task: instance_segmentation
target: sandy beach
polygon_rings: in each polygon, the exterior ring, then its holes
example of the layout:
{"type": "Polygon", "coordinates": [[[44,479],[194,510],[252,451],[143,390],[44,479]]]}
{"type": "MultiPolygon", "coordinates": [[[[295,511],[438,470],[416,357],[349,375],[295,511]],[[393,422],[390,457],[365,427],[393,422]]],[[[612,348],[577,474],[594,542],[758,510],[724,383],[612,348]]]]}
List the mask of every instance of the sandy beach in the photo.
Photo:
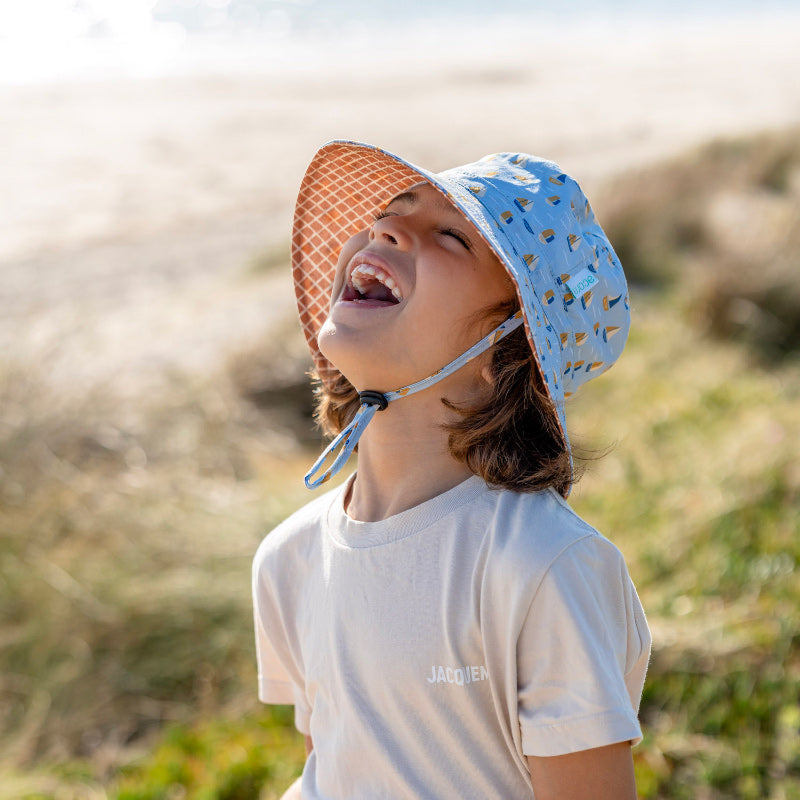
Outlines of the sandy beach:
{"type": "MultiPolygon", "coordinates": [[[[522,50],[499,41],[411,49],[397,42],[274,69],[271,74],[185,77],[60,85],[0,87],[0,186],[0,358],[8,365],[43,376],[61,391],[82,392],[98,384],[128,396],[158,384],[169,372],[199,373],[216,367],[228,352],[251,345],[294,308],[287,270],[252,268],[258,254],[287,251],[292,205],[303,170],[319,143],[339,137],[376,142],[432,169],[445,168],[502,148],[549,156],[580,178],[590,196],[613,175],[679,152],[710,139],[800,123],[800,30],[795,17],[784,24],[762,21],[578,32],[567,40],[547,34],[522,50]]],[[[519,40],[537,39],[520,30],[519,40]]]]}

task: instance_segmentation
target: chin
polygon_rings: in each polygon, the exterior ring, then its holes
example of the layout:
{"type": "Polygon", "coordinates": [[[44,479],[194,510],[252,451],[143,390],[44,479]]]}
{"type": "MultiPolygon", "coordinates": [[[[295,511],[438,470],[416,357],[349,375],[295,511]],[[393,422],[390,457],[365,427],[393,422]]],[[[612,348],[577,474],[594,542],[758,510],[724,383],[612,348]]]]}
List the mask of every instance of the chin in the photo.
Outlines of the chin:
{"type": "Polygon", "coordinates": [[[379,375],[373,367],[383,359],[375,353],[378,349],[374,337],[365,342],[363,335],[359,336],[343,327],[338,327],[334,323],[326,322],[321,329],[317,340],[320,351],[331,364],[358,390],[390,391],[396,388],[391,375],[379,375]]]}
{"type": "Polygon", "coordinates": [[[359,348],[351,341],[346,341],[355,337],[348,337],[347,332],[329,320],[324,323],[317,337],[317,343],[320,351],[325,358],[355,386],[358,387],[361,370],[357,368],[359,362],[363,364],[365,359],[369,359],[369,355],[365,355],[359,358],[359,348]]]}

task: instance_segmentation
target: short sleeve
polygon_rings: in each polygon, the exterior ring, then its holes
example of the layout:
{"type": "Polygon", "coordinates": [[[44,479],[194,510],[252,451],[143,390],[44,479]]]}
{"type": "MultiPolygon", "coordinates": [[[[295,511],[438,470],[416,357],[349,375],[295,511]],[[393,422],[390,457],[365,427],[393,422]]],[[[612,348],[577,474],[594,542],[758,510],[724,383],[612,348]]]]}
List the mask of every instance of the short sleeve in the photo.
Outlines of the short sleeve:
{"type": "Polygon", "coordinates": [[[269,566],[262,546],[257,553],[253,563],[252,584],[256,654],[258,670],[258,697],[265,704],[290,704],[295,706],[295,725],[301,733],[308,734],[311,709],[302,686],[302,670],[297,647],[291,632],[293,628],[292,602],[285,600],[280,602],[274,584],[269,577],[269,566]]]}
{"type": "Polygon", "coordinates": [[[534,596],[517,643],[518,711],[524,755],[554,756],[629,740],[635,744],[642,740],[637,714],[650,651],[650,635],[642,607],[619,550],[603,537],[595,533],[571,544],[552,562],[534,596]]]}

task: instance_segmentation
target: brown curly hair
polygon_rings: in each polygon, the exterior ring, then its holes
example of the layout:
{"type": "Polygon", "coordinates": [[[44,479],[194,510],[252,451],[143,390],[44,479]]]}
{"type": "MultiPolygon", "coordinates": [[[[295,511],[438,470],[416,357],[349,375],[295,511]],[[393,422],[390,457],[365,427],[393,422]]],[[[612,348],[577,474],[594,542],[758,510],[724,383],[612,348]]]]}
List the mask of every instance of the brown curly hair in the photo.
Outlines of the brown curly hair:
{"type": "MultiPolygon", "coordinates": [[[[565,497],[577,477],[550,398],[546,391],[524,328],[520,327],[493,346],[490,364],[492,392],[473,404],[455,404],[443,397],[441,402],[457,415],[457,420],[445,424],[450,454],[489,484],[521,492],[534,492],[552,487],[565,497]]],[[[326,435],[336,436],[354,416],[360,404],[358,392],[340,372],[334,380],[324,385],[315,374],[315,419],[326,435]]],[[[516,298],[479,315],[497,325],[519,308],[516,298]]]]}

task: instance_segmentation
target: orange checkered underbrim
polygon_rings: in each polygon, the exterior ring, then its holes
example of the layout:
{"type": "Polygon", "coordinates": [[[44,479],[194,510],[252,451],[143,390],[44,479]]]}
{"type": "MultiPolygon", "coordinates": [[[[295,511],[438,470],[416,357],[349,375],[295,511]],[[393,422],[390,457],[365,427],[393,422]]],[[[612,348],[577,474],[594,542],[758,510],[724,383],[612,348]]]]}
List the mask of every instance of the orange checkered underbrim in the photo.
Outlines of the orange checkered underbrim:
{"type": "Polygon", "coordinates": [[[292,239],[292,265],[295,289],[301,325],[321,379],[326,382],[339,373],[318,350],[317,336],[329,313],[332,287],[337,260],[342,245],[352,236],[368,227],[376,213],[395,195],[428,177],[425,173],[380,149],[348,142],[332,142],[320,149],[309,166],[300,187],[295,211],[292,239]]]}

